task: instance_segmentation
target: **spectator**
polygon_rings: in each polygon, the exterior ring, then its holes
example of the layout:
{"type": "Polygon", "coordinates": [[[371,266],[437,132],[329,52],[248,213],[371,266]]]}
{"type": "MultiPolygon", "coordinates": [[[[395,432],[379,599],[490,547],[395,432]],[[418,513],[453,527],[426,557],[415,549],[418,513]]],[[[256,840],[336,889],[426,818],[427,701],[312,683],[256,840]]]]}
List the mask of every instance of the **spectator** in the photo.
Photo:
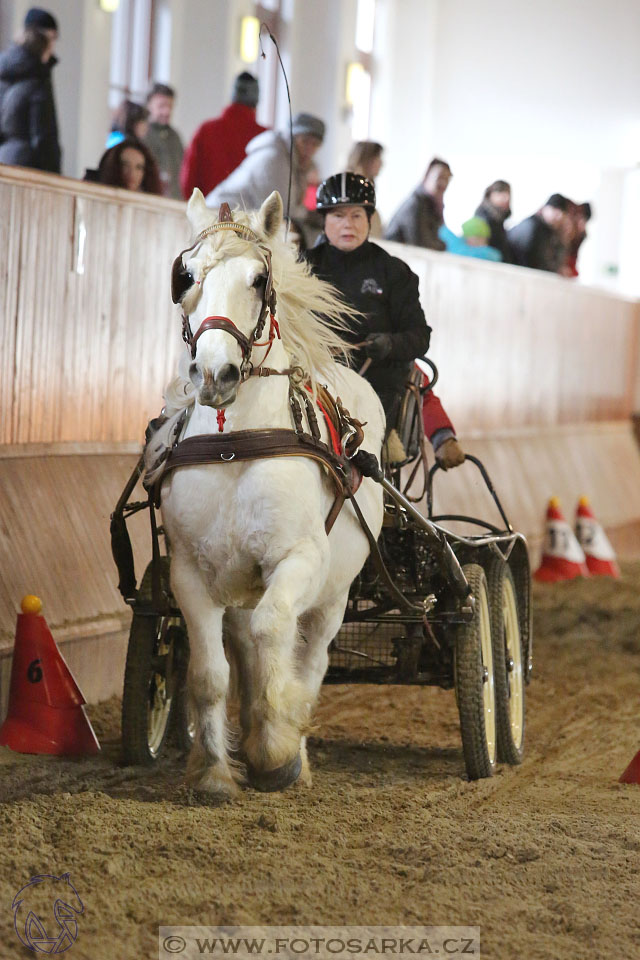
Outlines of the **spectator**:
{"type": "Polygon", "coordinates": [[[580,247],[586,238],[586,226],[592,215],[592,209],[590,203],[585,202],[578,204],[574,204],[572,211],[572,217],[573,223],[572,236],[568,244],[565,263],[565,270],[564,275],[574,278],[578,276],[577,261],[578,252],[580,247]]]}
{"type": "Polygon", "coordinates": [[[103,184],[122,188],[128,190],[161,195],[162,189],[158,167],[149,149],[142,141],[127,138],[106,151],[101,158],[98,170],[98,181],[103,184]]]}
{"type": "Polygon", "coordinates": [[[185,152],[180,177],[182,192],[185,199],[189,199],[195,187],[199,187],[205,196],[232,173],[244,160],[247,143],[267,129],[255,122],[256,108],[259,98],[259,87],[257,79],[248,72],[244,72],[235,78],[231,104],[226,107],[220,116],[204,123],[199,127],[185,152]]]}
{"type": "Polygon", "coordinates": [[[499,262],[502,258],[500,251],[489,245],[490,228],[487,222],[480,217],[474,217],[462,224],[462,236],[458,237],[444,225],[440,227],[439,234],[440,239],[444,241],[447,251],[455,254],[499,262]]]}
{"type": "Polygon", "coordinates": [[[175,91],[170,86],[160,83],[154,83],[147,97],[146,105],[149,113],[149,129],[144,140],[151,151],[158,165],[164,195],[178,200],[182,199],[179,178],[183,155],[183,145],[178,133],[170,124],[175,98],[175,91]]]}
{"type": "MultiPolygon", "coordinates": [[[[214,207],[225,201],[232,205],[238,205],[247,209],[257,209],[273,190],[279,190],[286,207],[288,194],[290,147],[289,132],[269,130],[252,139],[247,146],[247,155],[244,161],[206,197],[207,205],[214,207]]],[[[291,181],[291,200],[290,217],[304,222],[306,213],[303,203],[307,182],[307,175],[313,163],[313,157],[321,145],[324,137],[325,125],[319,118],[301,112],[293,118],[293,165],[291,181]]]]}
{"type": "Polygon", "coordinates": [[[18,165],[60,174],[61,156],[51,73],[58,60],[53,53],[58,34],[57,22],[51,14],[41,8],[30,8],[26,14],[22,42],[13,45],[0,56],[0,163],[18,165]]]}
{"type": "Polygon", "coordinates": [[[444,224],[443,209],[444,194],[453,175],[447,162],[435,157],[429,164],[422,182],[401,206],[393,217],[385,233],[385,239],[441,251],[445,249],[445,245],[438,235],[439,228],[444,224]]]}
{"type": "MultiPolygon", "coordinates": [[[[383,164],[383,147],[380,143],[373,141],[359,141],[353,145],[347,161],[347,169],[363,176],[374,184],[383,164]]],[[[375,239],[383,236],[382,222],[377,209],[373,213],[370,222],[370,237],[375,239]]]]}
{"type": "Polygon", "coordinates": [[[508,238],[514,257],[514,262],[522,266],[558,273],[564,261],[565,253],[561,235],[569,207],[569,202],[567,198],[557,193],[550,196],[542,208],[509,231],[508,238]]]}
{"type": "Polygon", "coordinates": [[[106,148],[108,149],[127,139],[145,140],[149,129],[149,111],[143,106],[135,102],[125,99],[116,110],[113,116],[111,130],[106,142],[106,148]]]}
{"type": "Polygon", "coordinates": [[[488,241],[489,246],[500,251],[503,262],[513,263],[513,258],[504,224],[511,215],[510,203],[511,199],[511,188],[509,183],[503,180],[496,180],[486,188],[482,202],[475,211],[475,217],[480,217],[490,226],[490,233],[488,241]]]}

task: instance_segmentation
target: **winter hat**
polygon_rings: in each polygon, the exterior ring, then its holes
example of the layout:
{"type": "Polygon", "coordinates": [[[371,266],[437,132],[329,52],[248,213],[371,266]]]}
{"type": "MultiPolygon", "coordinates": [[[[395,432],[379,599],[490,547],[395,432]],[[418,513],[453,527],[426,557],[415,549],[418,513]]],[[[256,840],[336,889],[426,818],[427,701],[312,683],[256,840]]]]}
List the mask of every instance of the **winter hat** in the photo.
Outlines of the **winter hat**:
{"type": "Polygon", "coordinates": [[[256,108],[259,98],[259,87],[258,80],[251,74],[245,71],[238,75],[234,82],[232,93],[232,102],[256,108]]]}
{"type": "Polygon", "coordinates": [[[491,231],[488,223],[483,218],[475,216],[465,222],[462,226],[462,232],[464,237],[480,237],[486,239],[490,237],[491,231]]]}
{"type": "Polygon", "coordinates": [[[318,140],[323,141],[325,132],[325,126],[324,122],[316,117],[306,113],[298,113],[293,117],[292,128],[292,133],[294,137],[298,135],[310,135],[316,137],[318,140]]]}
{"type": "Polygon", "coordinates": [[[25,28],[30,27],[43,30],[53,30],[58,31],[58,24],[55,18],[49,12],[40,8],[34,7],[29,9],[25,17],[24,24],[25,28]]]}
{"type": "Polygon", "coordinates": [[[548,206],[567,212],[569,208],[569,200],[562,195],[556,193],[551,195],[546,202],[545,206],[548,206]]]}

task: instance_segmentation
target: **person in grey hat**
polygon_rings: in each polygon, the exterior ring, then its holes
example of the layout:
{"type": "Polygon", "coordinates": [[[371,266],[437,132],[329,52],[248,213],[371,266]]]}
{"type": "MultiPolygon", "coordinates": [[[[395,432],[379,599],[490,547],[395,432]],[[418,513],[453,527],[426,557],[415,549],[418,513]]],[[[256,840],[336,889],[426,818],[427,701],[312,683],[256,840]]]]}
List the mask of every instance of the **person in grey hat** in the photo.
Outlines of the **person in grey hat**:
{"type": "MultiPolygon", "coordinates": [[[[251,140],[246,149],[246,158],[229,176],[207,195],[206,203],[215,209],[223,202],[246,209],[257,209],[274,189],[279,191],[286,207],[289,177],[290,136],[288,127],[281,131],[268,131],[251,140]]],[[[307,174],[312,164],[313,158],[324,140],[325,126],[323,121],[307,113],[299,113],[294,116],[292,124],[293,140],[293,160],[290,216],[294,219],[304,220],[307,211],[302,204],[307,182],[307,174]]]]}
{"type": "Polygon", "coordinates": [[[25,17],[23,41],[13,45],[0,56],[0,163],[24,166],[54,173],[61,173],[61,155],[51,73],[58,60],[53,53],[58,34],[57,20],[47,11],[36,7],[29,9],[25,17]]]}
{"type": "Polygon", "coordinates": [[[247,143],[267,129],[256,122],[256,108],[259,98],[258,80],[245,70],[235,78],[232,90],[232,101],[217,118],[205,122],[199,127],[185,152],[180,172],[180,184],[184,198],[188,200],[196,186],[206,195],[244,160],[247,143]]]}

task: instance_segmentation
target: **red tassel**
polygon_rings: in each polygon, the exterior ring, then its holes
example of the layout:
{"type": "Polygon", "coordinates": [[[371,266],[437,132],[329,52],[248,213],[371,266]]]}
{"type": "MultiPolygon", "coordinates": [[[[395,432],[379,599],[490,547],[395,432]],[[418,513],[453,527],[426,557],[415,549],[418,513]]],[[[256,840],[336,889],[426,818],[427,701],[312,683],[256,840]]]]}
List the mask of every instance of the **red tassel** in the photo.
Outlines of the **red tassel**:
{"type": "Polygon", "coordinates": [[[217,410],[217,421],[219,432],[223,432],[225,420],[226,419],[225,414],[225,409],[224,408],[217,410]]]}

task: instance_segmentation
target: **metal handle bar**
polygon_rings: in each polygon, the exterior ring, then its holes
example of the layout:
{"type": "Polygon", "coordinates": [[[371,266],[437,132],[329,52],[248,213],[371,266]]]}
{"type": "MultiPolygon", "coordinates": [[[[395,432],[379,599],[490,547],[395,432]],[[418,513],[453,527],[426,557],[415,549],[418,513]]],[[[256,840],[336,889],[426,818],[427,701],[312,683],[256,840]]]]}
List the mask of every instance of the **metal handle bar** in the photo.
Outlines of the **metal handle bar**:
{"type": "MultiPolygon", "coordinates": [[[[480,459],[470,454],[465,454],[465,462],[470,461],[477,466],[492,497],[508,532],[513,533],[513,528],[508,519],[488,474],[480,459]]],[[[427,502],[428,516],[431,520],[433,516],[433,478],[435,474],[439,469],[443,469],[437,461],[429,470],[427,488],[427,502]]]]}

